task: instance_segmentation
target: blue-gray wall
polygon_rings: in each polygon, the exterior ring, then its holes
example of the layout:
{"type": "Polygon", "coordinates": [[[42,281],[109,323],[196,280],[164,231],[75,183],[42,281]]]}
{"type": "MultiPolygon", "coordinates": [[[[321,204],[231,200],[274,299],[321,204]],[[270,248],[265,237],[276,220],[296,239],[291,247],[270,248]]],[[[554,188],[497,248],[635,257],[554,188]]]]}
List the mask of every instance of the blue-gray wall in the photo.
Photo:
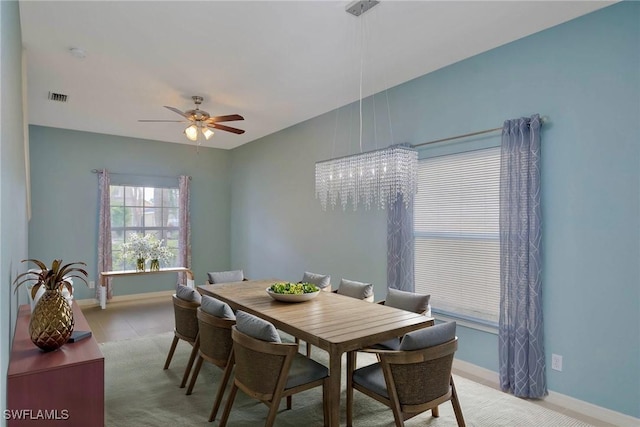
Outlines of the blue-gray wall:
{"type": "MultiPolygon", "coordinates": [[[[506,119],[538,113],[549,118],[543,129],[542,171],[544,263],[543,292],[548,385],[551,390],[635,417],[640,417],[640,48],[640,2],[623,2],[450,66],[388,90],[394,142],[417,143],[498,126],[506,119]],[[563,372],[550,371],[550,353],[564,355],[563,372]]],[[[348,124],[349,108],[340,109],[335,140],[336,114],[331,112],[233,150],[231,172],[231,263],[245,267],[253,277],[277,277],[299,281],[304,270],[330,274],[335,285],[342,277],[374,282],[377,300],[384,297],[386,282],[385,212],[347,209],[323,212],[314,196],[314,162],[356,151],[357,144],[348,134],[357,135],[357,123],[348,124]]],[[[456,357],[497,372],[497,336],[469,328],[459,328],[460,345],[456,357]]],[[[391,143],[380,139],[389,133],[384,94],[376,98],[379,147],[391,143]]],[[[365,150],[374,148],[370,123],[365,123],[365,150]]],[[[371,120],[371,101],[365,104],[365,120],[371,120]]],[[[497,136],[482,139],[479,143],[498,144],[497,136]]],[[[434,150],[421,150],[421,156],[428,156],[434,150]]]]}
{"type": "MultiPolygon", "coordinates": [[[[640,151],[640,3],[624,2],[480,55],[388,90],[394,142],[416,143],[502,125],[504,119],[539,113],[549,118],[543,129],[542,184],[543,188],[545,345],[548,362],[552,352],[564,356],[564,372],[547,371],[550,390],[636,417],[640,417],[640,151]]],[[[90,169],[106,167],[116,172],[169,175],[192,174],[193,268],[200,283],[207,271],[243,267],[248,277],[299,280],[305,270],[331,274],[336,285],[342,277],[374,282],[377,300],[384,297],[386,286],[386,211],[322,211],[314,195],[313,171],[315,161],[356,152],[357,112],[352,105],[326,114],[230,151],[194,147],[34,126],[30,128],[33,216],[29,226],[29,256],[44,259],[86,260],[95,279],[97,209],[96,178],[90,169]]],[[[497,371],[497,336],[461,326],[458,358],[497,371]]],[[[371,101],[365,102],[365,150],[390,144],[385,94],[376,98],[378,142],[372,143],[371,101]]],[[[147,281],[115,281],[115,295],[171,289],[172,279],[147,281]]],[[[10,212],[15,221],[7,222],[3,179],[2,209],[3,249],[6,224],[22,224],[18,213],[10,212]]],[[[78,285],[76,298],[89,298],[93,293],[78,285]]],[[[498,144],[496,135],[476,141],[483,144],[498,144]]],[[[437,153],[439,149],[421,150],[421,157],[437,153]]],[[[8,260],[2,254],[2,268],[8,260]]]]}
{"type": "MultiPolygon", "coordinates": [[[[87,263],[90,279],[98,283],[97,262],[97,232],[98,216],[97,175],[90,170],[106,168],[112,172],[131,175],[131,179],[154,178],[153,175],[176,177],[175,184],[179,175],[191,175],[192,268],[198,283],[206,281],[206,272],[227,269],[229,265],[230,214],[229,151],[185,145],[36,126],[30,126],[33,217],[29,224],[29,256],[49,263],[56,257],[68,262],[83,261],[87,263]]],[[[174,289],[176,282],[176,275],[155,275],[113,280],[114,296],[174,289]]],[[[93,298],[95,292],[76,280],[74,294],[77,299],[93,298]]],[[[114,176],[113,180],[123,178],[114,176]]]]}
{"type": "MultiPolygon", "coordinates": [[[[0,409],[6,408],[6,383],[10,344],[13,334],[17,309],[16,295],[11,290],[11,283],[18,273],[25,271],[20,261],[27,257],[27,224],[25,154],[22,104],[22,48],[18,1],[0,1],[0,182],[0,368],[0,409]]],[[[0,425],[6,425],[5,417],[0,417],[0,425]]]]}

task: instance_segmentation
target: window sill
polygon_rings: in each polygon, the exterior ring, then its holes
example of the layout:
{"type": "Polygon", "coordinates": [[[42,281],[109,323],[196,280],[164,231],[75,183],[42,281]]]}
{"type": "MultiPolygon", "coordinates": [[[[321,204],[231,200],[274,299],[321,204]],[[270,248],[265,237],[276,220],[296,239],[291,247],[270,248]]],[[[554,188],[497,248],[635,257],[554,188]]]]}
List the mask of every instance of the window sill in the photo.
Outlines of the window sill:
{"type": "Polygon", "coordinates": [[[485,332],[496,335],[498,335],[498,324],[487,321],[481,321],[473,319],[468,318],[463,316],[458,316],[453,313],[447,313],[439,311],[432,309],[432,316],[437,320],[446,322],[450,321],[454,321],[460,326],[485,332]]]}

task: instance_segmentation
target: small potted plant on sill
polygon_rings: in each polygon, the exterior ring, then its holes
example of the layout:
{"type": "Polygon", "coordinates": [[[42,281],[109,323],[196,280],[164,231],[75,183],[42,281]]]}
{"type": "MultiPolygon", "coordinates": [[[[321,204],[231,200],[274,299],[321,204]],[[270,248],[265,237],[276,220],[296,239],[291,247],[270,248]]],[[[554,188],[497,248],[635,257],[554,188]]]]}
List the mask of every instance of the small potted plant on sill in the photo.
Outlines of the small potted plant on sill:
{"type": "Polygon", "coordinates": [[[13,283],[16,291],[23,283],[35,283],[30,291],[33,299],[40,288],[44,287],[45,291],[38,301],[31,315],[29,326],[30,337],[33,343],[44,351],[52,351],[65,344],[73,331],[74,323],[71,305],[63,295],[62,290],[66,288],[71,296],[74,290],[69,280],[74,277],[81,279],[86,285],[87,271],[77,266],[86,266],[85,262],[76,262],[63,265],[61,260],[54,260],[49,268],[42,261],[35,259],[28,259],[21,262],[31,262],[39,266],[39,271],[28,271],[17,276],[13,283]]]}
{"type": "Polygon", "coordinates": [[[158,240],[154,238],[151,240],[151,244],[149,252],[150,262],[150,271],[159,271],[160,267],[160,262],[166,264],[172,259],[173,255],[171,251],[163,244],[165,240],[158,240]]]}
{"type": "Polygon", "coordinates": [[[158,240],[156,236],[152,234],[143,235],[135,233],[128,236],[127,241],[121,245],[123,257],[127,262],[136,262],[136,271],[142,272],[145,271],[145,263],[148,258],[150,261],[150,271],[158,271],[160,268],[160,262],[167,263],[173,258],[173,253],[164,244],[164,240],[158,240]]]}
{"type": "Polygon", "coordinates": [[[156,239],[154,235],[145,235],[134,233],[127,237],[127,242],[122,244],[122,250],[125,259],[129,261],[135,261],[136,265],[136,271],[142,272],[145,271],[145,266],[146,260],[150,255],[150,250],[152,246],[152,239],[156,239]]]}

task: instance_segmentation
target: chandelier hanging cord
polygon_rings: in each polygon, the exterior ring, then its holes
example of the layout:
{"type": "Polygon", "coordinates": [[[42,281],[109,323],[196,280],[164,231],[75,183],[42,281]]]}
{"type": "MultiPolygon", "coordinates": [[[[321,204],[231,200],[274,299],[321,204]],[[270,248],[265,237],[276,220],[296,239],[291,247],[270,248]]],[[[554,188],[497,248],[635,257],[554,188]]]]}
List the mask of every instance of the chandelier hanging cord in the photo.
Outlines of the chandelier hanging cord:
{"type": "Polygon", "coordinates": [[[361,19],[360,32],[360,59],[359,82],[359,143],[360,153],[364,152],[363,151],[362,143],[363,129],[363,115],[362,111],[363,91],[363,74],[364,52],[364,35],[363,37],[364,25],[361,19]]]}
{"type": "MultiPolygon", "coordinates": [[[[384,88],[386,105],[387,109],[387,116],[389,127],[389,135],[391,143],[393,144],[395,140],[393,130],[390,109],[389,95],[388,95],[390,83],[388,82],[390,81],[387,67],[382,66],[382,76],[384,88]]],[[[376,13],[374,13],[373,16],[376,21],[376,27],[379,28],[382,26],[378,23],[379,19],[379,15],[376,13]]]]}
{"type": "MultiPolygon", "coordinates": [[[[367,40],[371,41],[370,46],[375,46],[378,44],[374,38],[372,30],[381,27],[377,11],[374,11],[371,15],[371,24],[366,23],[365,32],[366,41],[367,40]]],[[[373,131],[374,147],[380,149],[377,128],[378,130],[377,121],[376,93],[372,94],[371,99],[372,97],[373,122],[373,131]]],[[[388,87],[388,82],[386,78],[386,68],[384,65],[380,67],[382,72],[382,84],[386,95],[388,87]]],[[[372,92],[376,92],[377,88],[375,84],[378,80],[379,76],[375,75],[375,70],[371,79],[374,90],[372,92]]],[[[379,64],[381,62],[376,62],[377,57],[371,56],[372,69],[376,69],[375,65],[379,64]]],[[[391,119],[390,114],[388,114],[389,128],[391,128],[391,119]]],[[[390,144],[394,144],[394,140],[391,132],[390,144]]],[[[389,111],[388,96],[385,99],[387,103],[387,111],[389,111]]]]}
{"type": "MultiPolygon", "coordinates": [[[[360,30],[359,101],[358,105],[359,119],[359,153],[317,162],[315,166],[315,186],[316,198],[320,200],[323,211],[329,203],[334,209],[339,201],[344,211],[350,200],[355,211],[360,203],[367,209],[374,205],[382,209],[401,201],[408,209],[417,189],[417,151],[407,144],[390,145],[386,148],[378,149],[375,103],[375,94],[372,95],[374,138],[375,150],[363,152],[363,87],[365,44],[365,23],[360,22],[360,30]]],[[[373,0],[361,0],[347,7],[347,12],[359,16],[380,2],[373,0]]],[[[385,81],[385,98],[387,102],[387,113],[390,121],[391,117],[387,89],[385,81]]],[[[393,134],[390,122],[391,141],[393,144],[393,134]]],[[[337,129],[334,133],[334,146],[336,135],[337,129]]],[[[353,127],[349,126],[350,132],[353,127]]]]}

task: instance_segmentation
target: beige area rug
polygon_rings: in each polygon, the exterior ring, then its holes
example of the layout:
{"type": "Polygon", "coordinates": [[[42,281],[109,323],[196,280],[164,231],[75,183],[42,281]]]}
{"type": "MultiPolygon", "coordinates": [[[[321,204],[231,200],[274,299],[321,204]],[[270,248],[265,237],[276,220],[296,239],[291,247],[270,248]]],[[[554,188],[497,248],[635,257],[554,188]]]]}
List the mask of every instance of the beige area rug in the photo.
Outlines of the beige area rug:
{"type": "MultiPolygon", "coordinates": [[[[105,383],[106,427],[169,426],[217,426],[222,412],[222,408],[213,424],[207,422],[222,371],[205,361],[192,395],[186,397],[184,389],[180,389],[179,384],[191,350],[190,346],[183,341],[179,343],[169,370],[162,369],[173,335],[169,333],[131,340],[111,342],[100,344],[105,358],[105,383]]],[[[585,423],[456,375],[456,386],[467,426],[508,427],[589,427],[585,423]]],[[[276,420],[276,426],[297,427],[309,427],[322,426],[321,387],[293,396],[293,409],[287,411],[283,402],[276,420]]],[[[392,412],[383,405],[356,391],[354,399],[354,425],[364,427],[384,426],[393,427],[394,423],[392,412]]],[[[228,425],[234,427],[250,427],[263,425],[267,412],[266,406],[238,392],[228,425]]],[[[407,427],[414,426],[450,427],[457,426],[451,405],[448,401],[440,407],[440,418],[433,418],[429,411],[406,422],[407,427]]],[[[314,347],[313,358],[327,365],[327,353],[314,347]]],[[[345,420],[345,394],[343,377],[342,408],[342,424],[345,420]]],[[[358,356],[359,365],[369,363],[368,355],[358,356]]]]}

